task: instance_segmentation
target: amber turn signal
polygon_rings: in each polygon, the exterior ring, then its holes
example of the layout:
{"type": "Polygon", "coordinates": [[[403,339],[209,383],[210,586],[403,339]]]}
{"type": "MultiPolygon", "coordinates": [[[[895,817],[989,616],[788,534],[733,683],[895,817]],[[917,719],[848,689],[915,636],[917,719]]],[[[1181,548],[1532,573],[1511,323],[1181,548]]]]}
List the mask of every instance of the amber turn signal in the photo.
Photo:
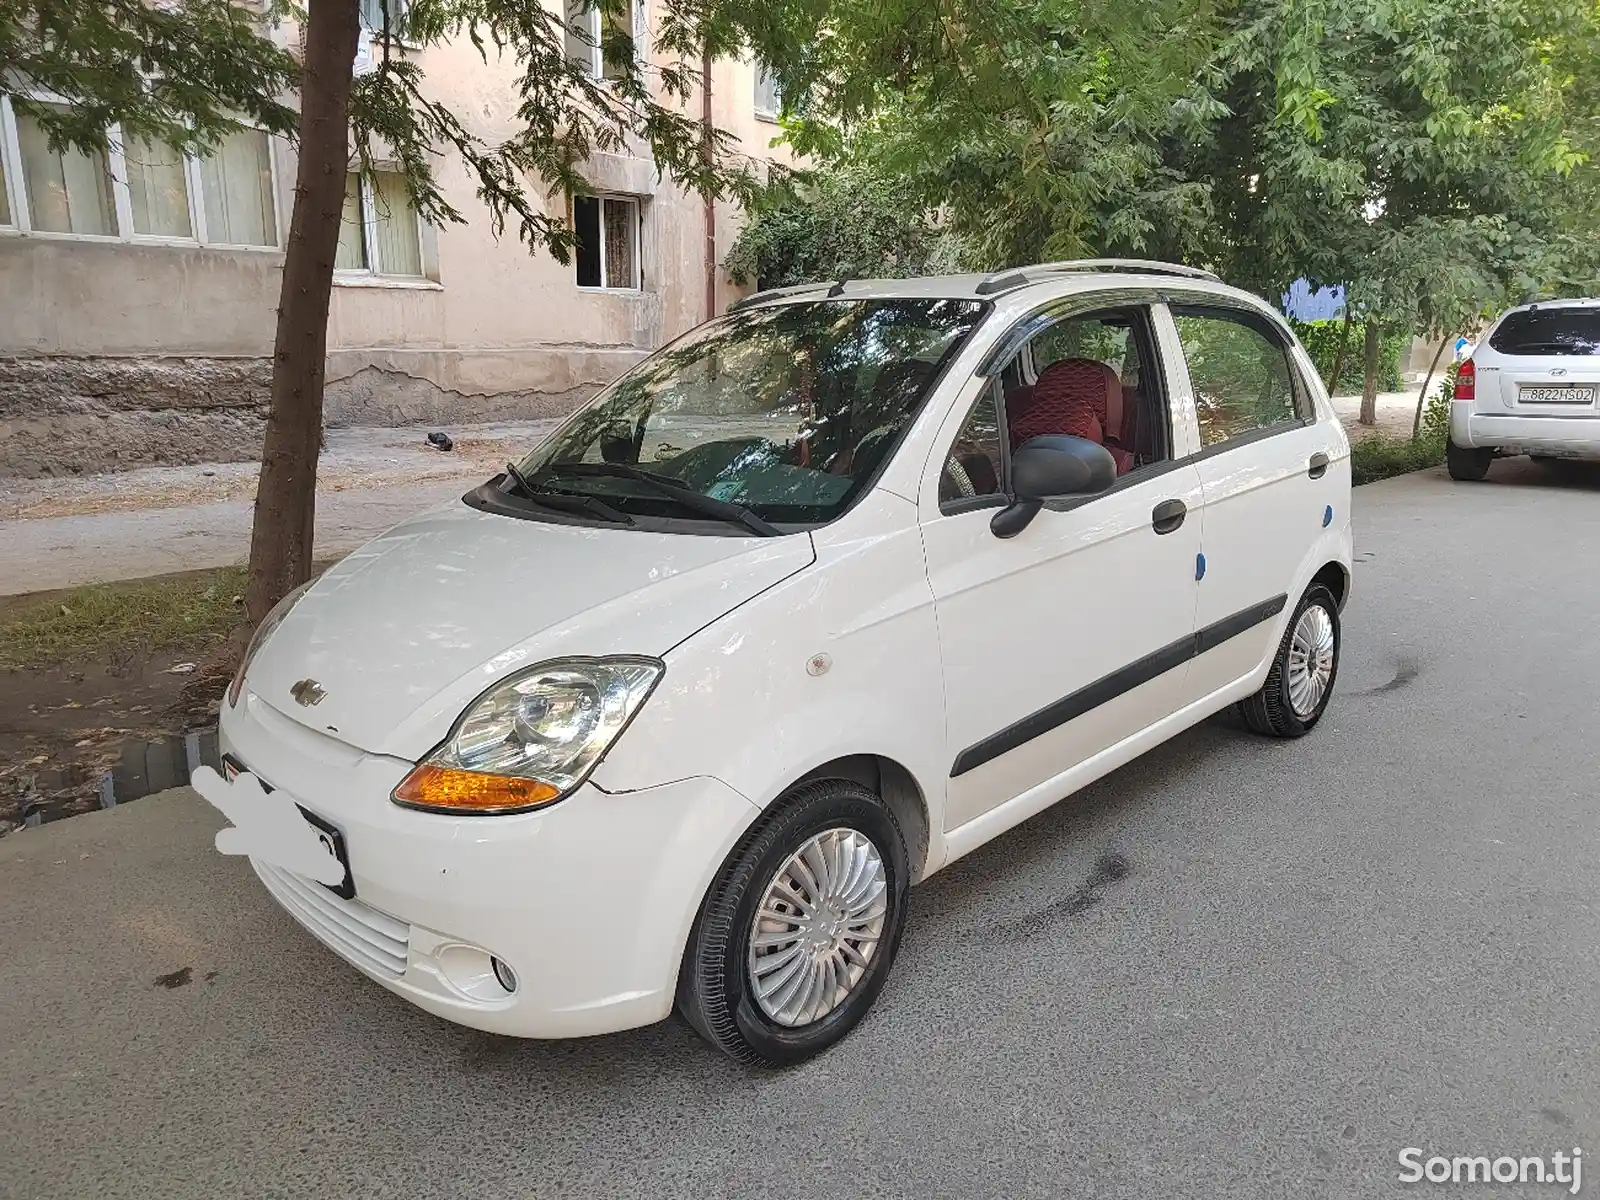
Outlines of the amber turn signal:
{"type": "Polygon", "coordinates": [[[392,798],[396,803],[421,809],[489,814],[523,811],[552,802],[560,796],[559,790],[549,784],[535,780],[467,771],[423,763],[416,766],[395,789],[392,798]]]}

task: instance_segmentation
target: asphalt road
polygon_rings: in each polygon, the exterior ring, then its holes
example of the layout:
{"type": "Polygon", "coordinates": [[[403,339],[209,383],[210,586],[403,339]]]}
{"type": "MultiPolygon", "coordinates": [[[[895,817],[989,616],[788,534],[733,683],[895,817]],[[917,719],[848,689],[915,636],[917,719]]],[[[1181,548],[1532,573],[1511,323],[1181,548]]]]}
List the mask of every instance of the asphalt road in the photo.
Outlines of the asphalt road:
{"type": "Polygon", "coordinates": [[[951,868],[916,893],[903,954],[875,1012],[841,1048],[785,1075],[735,1069],[674,1023],[584,1043],[524,1044],[459,1030],[412,1009],[345,967],[272,906],[245,866],[210,850],[216,819],[192,796],[175,792],[0,841],[0,1195],[8,1197],[711,1197],[1367,1197],[1415,1192],[1484,1195],[1567,1194],[1564,1186],[1436,1188],[1397,1183],[1397,1153],[1542,1154],[1584,1147],[1600,1175],[1600,902],[1596,682],[1600,677],[1600,476],[1500,464],[1486,486],[1452,485],[1435,472],[1358,490],[1358,568],[1336,698],[1321,728],[1297,744],[1260,741],[1221,719],[1206,723],[951,868]],[[1132,864],[1126,878],[1089,887],[1096,859],[1114,849],[1132,864]]]}

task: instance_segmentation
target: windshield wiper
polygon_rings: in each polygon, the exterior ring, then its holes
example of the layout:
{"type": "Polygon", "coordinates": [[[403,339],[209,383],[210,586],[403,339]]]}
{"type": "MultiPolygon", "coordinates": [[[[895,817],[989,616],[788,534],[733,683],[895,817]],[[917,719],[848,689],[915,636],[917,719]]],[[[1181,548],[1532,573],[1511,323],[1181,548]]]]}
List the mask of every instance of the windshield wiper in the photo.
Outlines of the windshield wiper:
{"type": "Polygon", "coordinates": [[[558,511],[591,514],[614,523],[635,524],[632,517],[616,509],[593,496],[535,488],[527,477],[514,463],[507,462],[507,475],[515,482],[522,493],[536,505],[558,511]]]}
{"type": "Polygon", "coordinates": [[[688,509],[727,522],[743,525],[759,536],[767,537],[782,536],[781,532],[750,509],[734,502],[718,499],[690,489],[664,476],[657,475],[628,464],[614,463],[551,463],[543,471],[580,476],[616,477],[644,484],[688,509]]]}

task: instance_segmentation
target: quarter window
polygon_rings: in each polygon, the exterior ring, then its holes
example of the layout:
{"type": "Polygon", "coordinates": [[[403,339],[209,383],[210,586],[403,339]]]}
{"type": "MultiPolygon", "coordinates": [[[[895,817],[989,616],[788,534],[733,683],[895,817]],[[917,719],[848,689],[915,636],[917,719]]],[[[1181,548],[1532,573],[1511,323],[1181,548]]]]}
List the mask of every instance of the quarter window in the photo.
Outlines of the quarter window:
{"type": "Polygon", "coordinates": [[[1194,393],[1202,444],[1209,447],[1267,428],[1300,421],[1292,370],[1284,343],[1247,314],[1212,310],[1174,309],[1173,313],[1194,393]]]}
{"type": "Polygon", "coordinates": [[[939,483],[939,500],[946,511],[959,511],[961,501],[1002,494],[1002,463],[1004,453],[996,400],[997,384],[991,384],[974,406],[948,455],[939,483]]]}

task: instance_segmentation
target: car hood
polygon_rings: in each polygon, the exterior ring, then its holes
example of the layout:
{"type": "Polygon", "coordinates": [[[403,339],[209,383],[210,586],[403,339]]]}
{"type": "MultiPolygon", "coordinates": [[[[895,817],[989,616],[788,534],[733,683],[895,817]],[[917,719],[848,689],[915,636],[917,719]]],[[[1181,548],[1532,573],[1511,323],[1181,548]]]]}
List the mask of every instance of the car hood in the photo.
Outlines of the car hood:
{"type": "Polygon", "coordinates": [[[771,539],[662,533],[526,520],[486,513],[461,504],[404,522],[333,566],[302,596],[260,650],[248,670],[247,687],[277,711],[308,727],[367,751],[416,760],[440,743],[466,706],[492,683],[520,668],[559,656],[659,655],[763,590],[814,562],[812,540],[804,532],[771,539]],[[307,678],[319,683],[323,696],[310,706],[297,701],[290,690],[307,678]]]}

